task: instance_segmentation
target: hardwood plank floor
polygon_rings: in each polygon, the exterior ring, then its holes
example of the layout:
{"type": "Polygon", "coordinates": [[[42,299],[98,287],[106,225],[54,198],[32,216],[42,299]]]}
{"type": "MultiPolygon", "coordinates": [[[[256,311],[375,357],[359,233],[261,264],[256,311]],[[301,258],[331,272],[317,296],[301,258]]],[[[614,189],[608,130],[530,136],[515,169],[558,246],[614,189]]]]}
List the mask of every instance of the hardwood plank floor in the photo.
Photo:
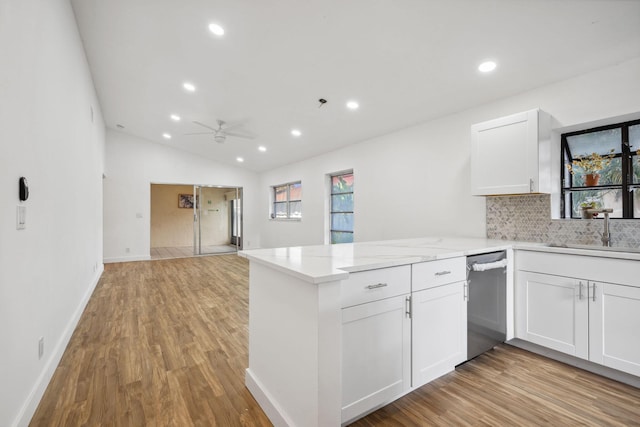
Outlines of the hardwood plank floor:
{"type": "Polygon", "coordinates": [[[529,352],[509,345],[503,344],[467,363],[458,367],[455,371],[424,386],[362,419],[353,423],[352,427],[379,426],[594,426],[640,426],[640,389],[635,388],[529,352]]]}
{"type": "Polygon", "coordinates": [[[244,385],[244,371],[248,363],[248,266],[246,260],[235,255],[216,256],[130,263],[108,264],[31,423],[33,426],[271,426],[270,422],[244,385]]]}
{"type": "MultiPolygon", "coordinates": [[[[248,357],[248,263],[235,255],[216,256],[115,264],[108,264],[30,425],[43,426],[270,426],[269,421],[243,384],[248,357]]],[[[504,344],[357,422],[353,426],[488,426],[640,425],[640,390],[533,354],[504,344]]]]}
{"type": "Polygon", "coordinates": [[[235,254],[237,251],[237,247],[230,245],[210,245],[208,246],[202,246],[201,249],[202,255],[194,255],[194,246],[178,247],[152,247],[150,250],[150,259],[153,260],[191,257],[215,254],[235,254]]]}

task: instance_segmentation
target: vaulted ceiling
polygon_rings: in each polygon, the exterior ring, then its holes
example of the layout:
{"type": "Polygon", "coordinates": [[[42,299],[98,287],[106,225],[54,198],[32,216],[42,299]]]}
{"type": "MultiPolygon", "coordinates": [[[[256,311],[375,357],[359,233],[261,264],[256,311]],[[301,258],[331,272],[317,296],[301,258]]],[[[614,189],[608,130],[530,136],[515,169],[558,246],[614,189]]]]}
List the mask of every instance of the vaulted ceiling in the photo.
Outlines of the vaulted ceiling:
{"type": "Polygon", "coordinates": [[[107,126],[136,136],[250,170],[263,171],[304,159],[405,127],[640,56],[640,1],[630,0],[164,0],[71,0],[107,126]],[[224,144],[216,143],[212,134],[188,135],[209,130],[194,121],[216,128],[218,119],[236,126],[231,131],[253,136],[253,140],[228,136],[224,144]],[[478,65],[489,58],[498,64],[492,73],[480,73],[478,65]],[[214,35],[208,28],[212,22],[224,27],[224,36],[214,35]],[[344,105],[351,99],[360,103],[355,111],[344,105]],[[182,85],[190,81],[196,89],[190,93],[182,85]],[[292,136],[291,129],[299,129],[301,136],[292,136]],[[171,114],[179,115],[180,121],[172,120],[171,114]]]}

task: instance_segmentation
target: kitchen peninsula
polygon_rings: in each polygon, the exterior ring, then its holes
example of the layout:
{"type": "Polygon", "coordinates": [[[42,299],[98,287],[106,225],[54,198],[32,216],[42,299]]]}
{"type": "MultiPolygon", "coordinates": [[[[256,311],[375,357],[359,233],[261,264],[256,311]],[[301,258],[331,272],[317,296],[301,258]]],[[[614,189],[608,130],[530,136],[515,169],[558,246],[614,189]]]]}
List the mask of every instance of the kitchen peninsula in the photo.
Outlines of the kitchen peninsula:
{"type": "MultiPolygon", "coordinates": [[[[466,256],[507,250],[507,339],[514,337],[513,316],[513,242],[475,238],[418,238],[412,239],[348,244],[252,250],[239,253],[250,261],[249,338],[249,366],[246,372],[246,385],[274,424],[278,426],[337,426],[355,419],[403,395],[454,368],[466,350],[466,341],[458,338],[466,333],[466,286],[466,256]],[[412,375],[411,340],[412,282],[430,282],[428,291],[438,292],[431,300],[432,304],[449,304],[441,310],[431,304],[429,312],[452,317],[433,322],[445,344],[434,346],[434,360],[427,360],[419,383],[412,375]],[[363,339],[364,334],[374,339],[363,339]],[[365,366],[373,361],[375,366],[365,366]]],[[[426,337],[433,331],[425,331],[426,337]]]]}

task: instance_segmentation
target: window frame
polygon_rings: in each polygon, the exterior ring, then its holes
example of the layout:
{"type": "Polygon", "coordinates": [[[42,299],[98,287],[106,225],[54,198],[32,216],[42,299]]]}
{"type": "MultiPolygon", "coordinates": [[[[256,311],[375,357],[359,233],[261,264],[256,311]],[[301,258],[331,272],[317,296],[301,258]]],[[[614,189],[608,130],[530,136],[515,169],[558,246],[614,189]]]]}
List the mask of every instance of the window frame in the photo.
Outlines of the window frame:
{"type": "Polygon", "coordinates": [[[271,186],[271,200],[272,198],[270,219],[280,221],[302,221],[302,180],[298,180],[271,186]],[[291,214],[291,202],[300,202],[300,216],[292,217],[291,214]],[[291,199],[291,186],[298,184],[300,187],[300,199],[291,199]],[[286,200],[282,201],[277,201],[276,193],[278,188],[286,187],[286,200]],[[286,207],[286,217],[278,217],[276,213],[278,211],[277,206],[284,204],[286,207]]]}
{"type": "Polygon", "coordinates": [[[640,156],[630,150],[629,127],[640,125],[640,119],[571,132],[561,134],[560,170],[560,189],[561,193],[560,202],[560,217],[564,219],[576,219],[573,215],[573,194],[582,191],[605,190],[620,190],[622,205],[622,217],[614,219],[640,219],[634,216],[634,189],[640,190],[640,183],[633,183],[633,168],[634,160],[640,156]],[[573,186],[573,176],[567,169],[565,158],[570,163],[573,159],[567,138],[574,136],[589,134],[612,129],[620,129],[620,153],[616,153],[614,158],[620,158],[621,183],[584,187],[573,186]],[[569,212],[566,211],[569,206],[569,212]]]}
{"type": "Polygon", "coordinates": [[[346,233],[350,233],[352,236],[352,242],[355,235],[355,230],[337,230],[332,227],[333,222],[332,220],[334,214],[351,214],[354,218],[355,214],[354,186],[355,178],[353,170],[349,171],[346,171],[329,174],[329,244],[340,244],[333,241],[333,232],[346,233]],[[333,188],[333,179],[337,177],[348,176],[348,175],[352,176],[353,182],[351,191],[334,193],[333,188]],[[345,194],[352,194],[352,201],[351,211],[334,210],[333,201],[333,195],[343,195],[345,194]]]}

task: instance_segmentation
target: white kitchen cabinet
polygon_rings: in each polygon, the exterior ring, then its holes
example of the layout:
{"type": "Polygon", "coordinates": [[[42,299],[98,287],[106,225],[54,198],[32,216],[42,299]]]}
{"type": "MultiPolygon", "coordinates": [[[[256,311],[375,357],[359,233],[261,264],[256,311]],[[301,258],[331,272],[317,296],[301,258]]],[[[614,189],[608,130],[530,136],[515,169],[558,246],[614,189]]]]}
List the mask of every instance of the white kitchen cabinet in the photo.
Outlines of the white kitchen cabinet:
{"type": "Polygon", "coordinates": [[[549,193],[551,189],[551,165],[550,116],[539,109],[524,112],[476,124],[471,126],[471,181],[472,195],[524,194],[529,193],[549,193]]]}
{"type": "Polygon", "coordinates": [[[412,319],[412,387],[418,387],[453,370],[455,366],[465,361],[467,354],[467,310],[465,296],[466,282],[462,281],[418,291],[412,293],[411,309],[412,319]]]}
{"type": "Polygon", "coordinates": [[[640,288],[637,284],[638,261],[549,253],[518,251],[516,258],[517,271],[516,280],[516,337],[549,348],[640,377],[640,288]],[[607,278],[621,282],[616,284],[601,280],[607,278]]]}
{"type": "Polygon", "coordinates": [[[342,423],[347,422],[379,406],[390,402],[410,389],[411,320],[407,314],[408,294],[353,306],[342,310],[342,423]]]}
{"type": "Polygon", "coordinates": [[[591,361],[638,376],[640,376],[640,288],[600,282],[590,282],[590,293],[589,297],[590,311],[589,322],[590,340],[589,353],[591,361]]]}
{"type": "Polygon", "coordinates": [[[586,281],[582,281],[572,278],[522,271],[517,271],[516,311],[518,310],[518,323],[516,327],[516,337],[565,353],[585,359],[589,357],[589,347],[588,310],[586,281]]]}
{"type": "Polygon", "coordinates": [[[347,422],[379,406],[389,403],[409,390],[411,386],[411,320],[408,312],[411,287],[411,265],[352,273],[341,285],[342,317],[342,423],[347,422]]]}

